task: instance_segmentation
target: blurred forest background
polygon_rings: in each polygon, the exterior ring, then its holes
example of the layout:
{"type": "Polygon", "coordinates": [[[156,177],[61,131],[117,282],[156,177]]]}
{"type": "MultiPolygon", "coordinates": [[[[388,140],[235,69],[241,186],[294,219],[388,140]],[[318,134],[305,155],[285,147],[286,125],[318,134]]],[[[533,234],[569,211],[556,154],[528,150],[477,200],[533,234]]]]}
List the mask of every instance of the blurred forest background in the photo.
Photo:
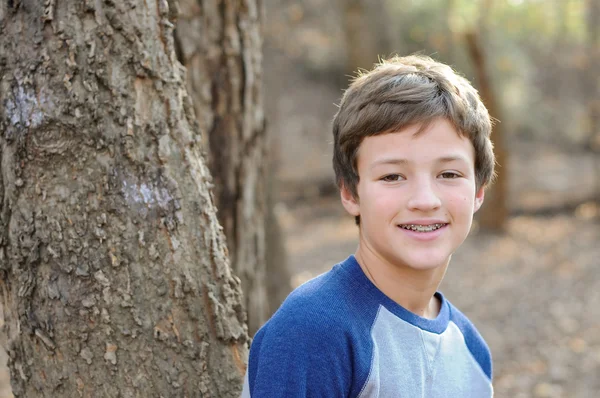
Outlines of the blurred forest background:
{"type": "Polygon", "coordinates": [[[274,157],[278,203],[275,211],[283,227],[292,288],[325,271],[356,249],[357,230],[351,217],[344,214],[332,182],[330,122],[344,88],[359,67],[369,69],[382,56],[420,52],[452,65],[478,87],[493,116],[498,120],[492,136],[500,153],[499,182],[487,198],[483,212],[498,219],[485,223],[479,219],[465,245],[455,255],[441,290],[474,321],[492,348],[494,363],[494,384],[497,397],[591,397],[600,394],[600,260],[600,79],[600,2],[595,0],[340,0],[266,1],[264,60],[265,104],[274,157]],[[502,232],[491,232],[481,224],[497,225],[502,232]]]}
{"type": "MultiPolygon", "coordinates": [[[[263,69],[265,108],[271,152],[271,195],[276,219],[282,230],[270,228],[269,239],[284,238],[284,253],[269,253],[269,260],[278,262],[278,279],[271,281],[278,297],[272,305],[274,309],[290,289],[321,273],[354,252],[358,240],[353,218],[344,214],[333,182],[330,123],[344,88],[359,68],[370,69],[379,57],[419,52],[450,64],[475,84],[497,121],[493,137],[500,154],[499,181],[483,207],[491,221],[476,220],[473,233],[455,256],[440,290],[476,324],[490,345],[494,360],[494,384],[497,397],[593,397],[600,391],[600,246],[600,0],[270,0],[265,2],[263,69]]],[[[0,384],[6,390],[0,397],[11,396],[6,374],[0,384]]]]}

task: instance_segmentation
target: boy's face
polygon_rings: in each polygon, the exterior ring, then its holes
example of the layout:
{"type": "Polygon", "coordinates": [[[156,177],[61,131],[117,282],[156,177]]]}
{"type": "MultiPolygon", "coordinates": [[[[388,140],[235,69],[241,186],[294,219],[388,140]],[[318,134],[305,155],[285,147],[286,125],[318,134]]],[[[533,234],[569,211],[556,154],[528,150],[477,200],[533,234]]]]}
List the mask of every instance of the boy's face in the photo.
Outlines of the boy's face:
{"type": "Polygon", "coordinates": [[[419,270],[430,270],[447,264],[453,252],[462,244],[470,229],[474,212],[483,204],[484,193],[483,188],[476,191],[473,147],[468,139],[458,135],[456,129],[445,119],[437,119],[426,130],[415,136],[420,126],[414,125],[395,133],[384,134],[365,138],[359,147],[357,165],[360,181],[357,186],[358,198],[354,198],[345,187],[341,193],[343,205],[349,213],[361,218],[360,250],[367,250],[392,265],[419,270]]]}

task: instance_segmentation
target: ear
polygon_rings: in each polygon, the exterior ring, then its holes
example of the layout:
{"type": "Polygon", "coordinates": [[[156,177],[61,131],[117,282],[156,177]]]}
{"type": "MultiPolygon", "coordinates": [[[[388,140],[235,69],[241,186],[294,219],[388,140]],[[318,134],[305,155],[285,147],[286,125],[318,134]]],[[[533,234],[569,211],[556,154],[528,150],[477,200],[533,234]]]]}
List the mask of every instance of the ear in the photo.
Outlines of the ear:
{"type": "Polygon", "coordinates": [[[484,201],[485,191],[484,187],[480,187],[478,191],[476,192],[474,204],[474,209],[473,213],[477,212],[480,208],[482,205],[484,201]]]}
{"type": "Polygon", "coordinates": [[[348,213],[355,217],[360,215],[360,208],[359,204],[358,199],[354,197],[349,189],[343,184],[340,190],[341,201],[344,207],[348,213]]]}

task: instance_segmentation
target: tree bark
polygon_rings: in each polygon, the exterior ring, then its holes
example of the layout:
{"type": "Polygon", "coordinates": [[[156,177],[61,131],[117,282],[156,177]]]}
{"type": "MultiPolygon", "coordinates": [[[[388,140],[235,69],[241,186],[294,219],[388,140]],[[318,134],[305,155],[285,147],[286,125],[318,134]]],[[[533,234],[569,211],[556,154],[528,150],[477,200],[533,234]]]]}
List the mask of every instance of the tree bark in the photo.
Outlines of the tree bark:
{"type": "Polygon", "coordinates": [[[251,335],[265,322],[270,313],[267,291],[266,252],[266,208],[267,188],[266,184],[267,140],[262,102],[262,42],[260,1],[214,1],[180,0],[181,9],[176,31],[180,59],[188,70],[188,90],[193,99],[201,130],[206,133],[207,145],[209,149],[209,167],[214,178],[219,220],[223,226],[232,266],[242,282],[248,316],[249,328],[251,335]]]}
{"type": "Polygon", "coordinates": [[[456,0],[446,0],[445,4],[445,8],[446,18],[445,18],[448,34],[448,41],[449,43],[447,52],[447,56],[451,65],[455,65],[458,58],[457,50],[457,30],[455,21],[457,17],[456,14],[457,7],[456,0]]]}
{"type": "MultiPolygon", "coordinates": [[[[587,0],[586,5],[586,14],[587,38],[589,62],[587,70],[583,75],[586,80],[586,86],[588,89],[585,96],[587,102],[589,126],[589,134],[588,145],[589,149],[596,153],[600,153],[600,78],[597,71],[600,70],[600,5],[597,0],[587,0]]],[[[600,162],[595,162],[596,186],[596,200],[600,202],[600,162]]]]}
{"type": "Polygon", "coordinates": [[[362,69],[370,70],[378,60],[378,51],[377,40],[374,36],[373,32],[374,28],[368,24],[367,11],[363,0],[341,0],[343,29],[345,38],[346,54],[346,75],[350,78],[356,76],[357,70],[362,69]]]}
{"type": "Polygon", "coordinates": [[[185,86],[185,71],[176,59],[173,30],[177,6],[175,0],[85,0],[80,2],[48,0],[41,2],[14,0],[0,4],[0,288],[3,306],[13,395],[27,397],[152,397],[228,397],[239,396],[247,355],[248,340],[239,279],[231,273],[222,230],[218,222],[198,122],[185,86]]]}
{"type": "MultiPolygon", "coordinates": [[[[506,227],[508,217],[507,198],[508,176],[506,166],[507,168],[508,159],[505,142],[504,141],[505,137],[501,123],[496,123],[493,128],[492,137],[497,164],[500,168],[497,171],[497,178],[494,184],[486,194],[486,198],[485,203],[479,214],[479,219],[480,226],[484,229],[492,231],[503,231],[506,227]]],[[[488,74],[485,56],[480,44],[477,33],[473,32],[469,32],[465,36],[469,54],[472,60],[477,79],[480,94],[483,102],[486,106],[491,116],[497,120],[501,120],[500,109],[493,91],[491,80],[488,74]]]]}
{"type": "Polygon", "coordinates": [[[598,75],[598,71],[600,67],[600,4],[594,0],[587,0],[586,4],[587,28],[587,38],[589,62],[587,70],[587,76],[586,87],[588,87],[587,97],[589,113],[589,132],[590,134],[589,145],[591,149],[600,152],[600,80],[598,75]]]}

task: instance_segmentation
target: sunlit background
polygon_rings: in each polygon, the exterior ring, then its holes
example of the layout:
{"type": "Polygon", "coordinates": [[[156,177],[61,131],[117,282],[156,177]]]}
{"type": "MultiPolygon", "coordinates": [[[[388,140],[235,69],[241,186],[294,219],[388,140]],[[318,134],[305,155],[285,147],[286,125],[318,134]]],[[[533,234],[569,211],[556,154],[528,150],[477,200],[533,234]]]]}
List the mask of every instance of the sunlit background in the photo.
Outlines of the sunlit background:
{"type": "Polygon", "coordinates": [[[600,2],[579,0],[422,0],[274,0],[266,1],[264,75],[269,132],[272,140],[277,198],[276,213],[285,233],[287,262],[293,287],[327,270],[356,250],[357,230],[351,217],[345,215],[337,197],[331,166],[332,140],[330,123],[344,88],[358,68],[371,68],[378,58],[394,54],[423,53],[450,64],[476,85],[497,123],[492,137],[501,153],[499,183],[491,193],[469,239],[454,257],[441,290],[470,317],[487,340],[494,357],[494,388],[498,397],[596,397],[600,392],[600,227],[600,80],[600,2]]]}

